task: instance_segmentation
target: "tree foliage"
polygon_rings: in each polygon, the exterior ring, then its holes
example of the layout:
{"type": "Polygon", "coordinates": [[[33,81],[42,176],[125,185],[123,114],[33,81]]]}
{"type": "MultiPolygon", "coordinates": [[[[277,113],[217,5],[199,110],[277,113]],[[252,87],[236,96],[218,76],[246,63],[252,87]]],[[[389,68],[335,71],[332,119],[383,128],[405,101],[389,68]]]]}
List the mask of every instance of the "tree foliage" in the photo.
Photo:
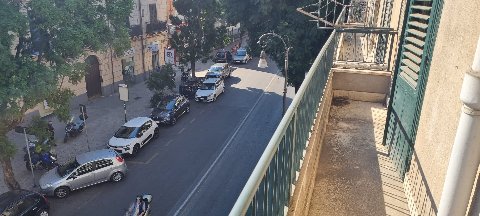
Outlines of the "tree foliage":
{"type": "Polygon", "coordinates": [[[175,72],[171,64],[167,64],[167,65],[162,66],[159,71],[153,72],[147,81],[146,80],[147,88],[150,90],[154,93],[150,101],[151,107],[154,107],[166,96],[167,92],[172,90],[176,87],[175,82],[172,75],[176,73],[175,72]]]}
{"type": "Polygon", "coordinates": [[[195,62],[198,60],[206,61],[215,47],[224,47],[224,38],[226,34],[225,26],[215,27],[215,22],[219,20],[223,15],[221,5],[217,0],[206,0],[199,2],[196,0],[174,0],[174,6],[179,15],[170,17],[171,23],[177,27],[177,31],[173,34],[171,42],[172,47],[176,49],[180,56],[180,64],[186,64],[190,63],[192,70],[192,76],[195,77],[195,62]]]}
{"type": "Polygon", "coordinates": [[[0,0],[0,55],[0,160],[4,169],[4,178],[11,190],[19,186],[11,173],[10,160],[15,151],[13,145],[5,134],[22,121],[24,113],[44,100],[48,101],[50,107],[55,108],[54,114],[61,120],[67,120],[69,116],[69,101],[74,92],[63,87],[66,81],[77,85],[85,76],[85,64],[79,61],[79,57],[85,56],[88,51],[101,51],[112,45],[116,53],[121,53],[130,46],[128,28],[125,21],[133,8],[133,2],[129,0],[85,0],[81,1],[73,0],[34,0],[24,4],[23,1],[0,0]]]}
{"type": "MultiPolygon", "coordinates": [[[[296,8],[314,3],[319,1],[307,0],[292,1],[278,0],[247,0],[243,1],[229,0],[225,0],[226,13],[230,23],[240,23],[242,27],[247,31],[249,38],[249,47],[257,56],[261,48],[256,42],[261,35],[268,32],[274,32],[282,36],[289,46],[293,48],[290,52],[289,56],[288,83],[294,86],[297,91],[310,67],[327,38],[330,32],[317,29],[315,24],[309,22],[307,17],[297,12],[296,8]]],[[[280,40],[273,38],[266,38],[267,44],[266,51],[279,66],[283,70],[285,48],[280,40]]]]}

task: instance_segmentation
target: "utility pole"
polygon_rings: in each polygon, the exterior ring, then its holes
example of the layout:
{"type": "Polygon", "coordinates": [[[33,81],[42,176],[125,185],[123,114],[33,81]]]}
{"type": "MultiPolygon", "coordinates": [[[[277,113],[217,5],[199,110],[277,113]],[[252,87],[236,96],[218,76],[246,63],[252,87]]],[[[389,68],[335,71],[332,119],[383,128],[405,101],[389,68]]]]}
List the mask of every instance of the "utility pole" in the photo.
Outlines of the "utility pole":
{"type": "Polygon", "coordinates": [[[146,79],[145,62],[145,55],[144,51],[145,41],[144,37],[145,39],[146,23],[144,28],[143,17],[143,15],[141,5],[141,0],[138,0],[139,19],[139,20],[142,31],[141,40],[141,52],[142,64],[142,68],[144,79],[146,79]]]}

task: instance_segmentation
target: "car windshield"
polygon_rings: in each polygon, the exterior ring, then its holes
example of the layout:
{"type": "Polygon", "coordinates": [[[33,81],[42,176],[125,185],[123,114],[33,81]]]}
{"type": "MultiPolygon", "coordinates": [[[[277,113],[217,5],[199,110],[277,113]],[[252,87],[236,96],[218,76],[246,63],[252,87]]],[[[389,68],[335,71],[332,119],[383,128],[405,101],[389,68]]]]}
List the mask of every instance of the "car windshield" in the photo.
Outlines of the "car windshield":
{"type": "Polygon", "coordinates": [[[205,83],[199,88],[202,90],[214,90],[214,83],[205,83]]]}
{"type": "Polygon", "coordinates": [[[206,78],[220,78],[221,75],[218,73],[207,73],[206,78]]]}
{"type": "Polygon", "coordinates": [[[114,137],[118,138],[122,138],[126,139],[129,138],[133,138],[135,135],[134,131],[137,129],[135,127],[131,127],[121,126],[114,135],[114,137]]]}
{"type": "Polygon", "coordinates": [[[220,72],[222,68],[223,67],[217,66],[212,66],[212,68],[211,66],[209,70],[212,72],[220,72]]]}
{"type": "Polygon", "coordinates": [[[239,56],[246,56],[246,51],[244,50],[240,50],[238,51],[237,51],[236,55],[239,56]]]}
{"type": "Polygon", "coordinates": [[[169,111],[173,110],[175,105],[175,101],[171,101],[167,103],[164,109],[164,110],[168,110],[169,111]]]}
{"type": "Polygon", "coordinates": [[[225,52],[218,52],[216,55],[217,58],[225,58],[225,52]]]}
{"type": "Polygon", "coordinates": [[[62,165],[58,166],[57,173],[60,175],[58,176],[64,177],[68,175],[73,172],[73,170],[79,166],[79,163],[75,160],[74,160],[62,165]]]}

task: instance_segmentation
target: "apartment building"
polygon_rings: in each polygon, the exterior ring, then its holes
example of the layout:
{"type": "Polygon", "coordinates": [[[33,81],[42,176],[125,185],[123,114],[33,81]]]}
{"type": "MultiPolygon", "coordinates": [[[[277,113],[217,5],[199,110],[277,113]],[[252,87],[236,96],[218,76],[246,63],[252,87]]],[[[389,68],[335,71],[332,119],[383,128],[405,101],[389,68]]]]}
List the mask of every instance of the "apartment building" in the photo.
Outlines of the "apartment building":
{"type": "MultiPolygon", "coordinates": [[[[84,58],[78,60],[87,62],[87,73],[85,79],[77,85],[66,83],[65,87],[74,90],[75,96],[71,102],[72,107],[85,103],[90,99],[101,96],[108,96],[118,91],[118,84],[123,83],[133,83],[142,81],[148,78],[149,73],[158,66],[165,64],[165,51],[168,47],[169,15],[175,15],[176,12],[173,6],[173,0],[134,0],[134,6],[131,15],[128,20],[130,26],[131,48],[122,54],[115,53],[108,49],[104,52],[89,53],[84,58]]],[[[37,106],[34,110],[39,112],[41,117],[50,114],[52,111],[46,102],[37,106]]]]}

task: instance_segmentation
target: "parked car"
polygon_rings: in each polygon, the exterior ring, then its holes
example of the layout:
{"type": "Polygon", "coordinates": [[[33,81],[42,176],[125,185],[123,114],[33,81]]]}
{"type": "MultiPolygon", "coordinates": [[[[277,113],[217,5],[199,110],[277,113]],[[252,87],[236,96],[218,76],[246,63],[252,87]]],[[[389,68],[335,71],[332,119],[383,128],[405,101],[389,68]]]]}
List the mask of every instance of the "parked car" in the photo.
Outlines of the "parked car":
{"type": "Polygon", "coordinates": [[[219,52],[218,50],[214,57],[213,61],[216,63],[230,63],[234,60],[233,59],[231,52],[224,50],[220,50],[219,52]]]}
{"type": "Polygon", "coordinates": [[[184,96],[190,99],[193,99],[195,96],[195,94],[198,89],[202,85],[202,81],[203,82],[201,78],[191,78],[186,81],[182,83],[179,87],[179,93],[184,96]]]}
{"type": "Polygon", "coordinates": [[[209,78],[204,81],[201,87],[197,90],[196,94],[195,99],[198,103],[200,101],[211,102],[215,101],[220,94],[224,92],[225,88],[223,80],[218,78],[209,78]]]}
{"type": "Polygon", "coordinates": [[[161,101],[152,111],[149,117],[154,120],[158,124],[166,124],[175,125],[179,117],[186,113],[189,113],[190,109],[190,103],[188,99],[182,95],[177,95],[165,98],[168,100],[161,101]]]}
{"type": "Polygon", "coordinates": [[[5,216],[31,216],[35,215],[44,216],[48,216],[49,212],[49,204],[46,198],[42,195],[38,193],[30,191],[24,190],[12,190],[14,191],[9,191],[0,195],[0,215],[5,216]]]}
{"type": "Polygon", "coordinates": [[[207,73],[206,76],[207,80],[209,78],[219,78],[224,79],[231,76],[232,69],[228,63],[216,63],[209,68],[207,73]]]}
{"type": "Polygon", "coordinates": [[[63,165],[61,165],[49,171],[42,176],[39,181],[41,190],[45,194],[59,198],[66,198],[70,193],[72,191],[107,181],[118,182],[124,179],[127,168],[125,161],[119,154],[112,150],[108,149],[103,149],[101,150],[87,152],[76,156],[75,159],[63,165]]]}
{"type": "Polygon", "coordinates": [[[245,64],[249,62],[248,61],[252,59],[252,58],[249,54],[245,48],[239,48],[236,53],[233,57],[233,62],[236,63],[241,63],[245,64]]]}
{"type": "Polygon", "coordinates": [[[109,148],[114,150],[121,154],[126,154],[135,155],[141,147],[142,147],[146,144],[153,139],[158,138],[159,134],[159,128],[155,121],[150,118],[146,117],[138,117],[133,119],[132,119],[119,128],[112,138],[109,140],[108,145],[109,148]]]}

